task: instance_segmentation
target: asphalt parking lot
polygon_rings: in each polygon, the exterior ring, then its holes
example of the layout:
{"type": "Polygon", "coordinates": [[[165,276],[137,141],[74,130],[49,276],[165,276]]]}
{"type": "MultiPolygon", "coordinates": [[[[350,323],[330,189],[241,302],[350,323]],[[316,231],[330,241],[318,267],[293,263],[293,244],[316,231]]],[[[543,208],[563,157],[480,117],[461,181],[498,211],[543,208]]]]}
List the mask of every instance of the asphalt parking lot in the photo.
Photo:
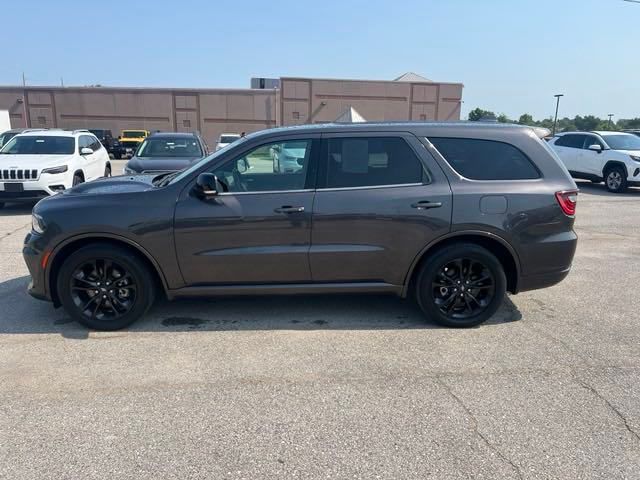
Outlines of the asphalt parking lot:
{"type": "Polygon", "coordinates": [[[27,271],[21,256],[22,241],[30,226],[30,207],[6,206],[0,217],[0,479],[194,478],[239,479],[276,478],[440,478],[533,479],[640,478],[640,226],[640,190],[613,196],[602,187],[580,182],[577,227],[579,246],[572,273],[560,286],[511,297],[491,322],[469,330],[443,329],[423,319],[415,306],[396,298],[368,296],[251,298],[168,302],[159,303],[147,318],[123,332],[88,332],[48,304],[31,299],[26,293],[27,271]]]}

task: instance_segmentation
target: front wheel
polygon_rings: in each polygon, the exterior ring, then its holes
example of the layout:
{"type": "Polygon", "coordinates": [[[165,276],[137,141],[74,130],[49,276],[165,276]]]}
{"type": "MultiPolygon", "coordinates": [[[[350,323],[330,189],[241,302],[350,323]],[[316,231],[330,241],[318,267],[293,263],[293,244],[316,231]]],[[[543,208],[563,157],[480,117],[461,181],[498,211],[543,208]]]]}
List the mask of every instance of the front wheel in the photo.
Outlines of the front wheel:
{"type": "Polygon", "coordinates": [[[82,176],[78,174],[75,174],[73,178],[72,185],[73,186],[79,185],[80,184],[84,182],[84,180],[82,176]]]}
{"type": "Polygon", "coordinates": [[[608,190],[614,193],[622,193],[626,191],[627,187],[627,182],[626,173],[623,168],[618,166],[614,166],[607,171],[605,175],[605,184],[608,190]]]}
{"type": "Polygon", "coordinates": [[[111,177],[112,174],[111,169],[111,168],[108,164],[105,168],[104,175],[105,178],[107,178],[111,177]]]}
{"type": "Polygon", "coordinates": [[[418,277],[416,295],[421,309],[429,318],[442,325],[450,327],[470,327],[478,325],[490,318],[502,304],[506,291],[506,277],[502,266],[495,256],[483,247],[468,243],[461,243],[449,246],[435,253],[424,265],[418,277]]]}
{"type": "Polygon", "coordinates": [[[153,303],[155,292],[155,286],[152,275],[145,263],[134,253],[124,248],[106,244],[93,244],[79,249],[70,255],[64,262],[57,278],[57,287],[60,300],[66,311],[73,319],[90,328],[100,330],[117,330],[128,326],[145,314],[153,303]]]}

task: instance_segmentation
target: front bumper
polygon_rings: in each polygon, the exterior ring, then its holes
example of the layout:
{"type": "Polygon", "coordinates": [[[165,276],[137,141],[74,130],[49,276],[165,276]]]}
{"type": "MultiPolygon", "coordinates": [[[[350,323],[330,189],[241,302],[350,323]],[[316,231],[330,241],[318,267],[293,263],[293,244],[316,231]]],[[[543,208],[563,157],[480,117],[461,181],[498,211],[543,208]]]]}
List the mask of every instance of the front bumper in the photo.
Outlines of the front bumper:
{"type": "Polygon", "coordinates": [[[38,244],[42,238],[30,231],[25,238],[22,252],[24,260],[31,276],[31,280],[28,287],[28,292],[31,296],[40,300],[53,301],[49,292],[47,292],[45,274],[45,269],[43,265],[43,259],[45,259],[46,253],[38,244]]]}

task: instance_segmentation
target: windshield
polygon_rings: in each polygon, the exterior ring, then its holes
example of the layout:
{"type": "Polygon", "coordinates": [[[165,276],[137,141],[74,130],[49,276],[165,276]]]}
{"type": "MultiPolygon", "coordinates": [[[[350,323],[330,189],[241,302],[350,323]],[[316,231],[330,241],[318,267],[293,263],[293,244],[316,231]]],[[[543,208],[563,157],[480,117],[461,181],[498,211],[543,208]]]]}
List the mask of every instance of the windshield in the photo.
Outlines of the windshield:
{"type": "Polygon", "coordinates": [[[2,149],[0,153],[5,154],[15,154],[13,155],[28,154],[65,155],[73,154],[75,150],[75,138],[71,137],[53,136],[17,136],[12,138],[2,149]]]}
{"type": "MultiPolygon", "coordinates": [[[[171,178],[171,180],[167,183],[174,183],[178,182],[187,177],[188,177],[198,170],[206,164],[213,160],[217,157],[221,155],[226,155],[229,150],[226,148],[217,151],[205,157],[188,168],[179,172],[176,176],[171,178]]],[[[239,139],[238,138],[233,147],[227,147],[232,148],[235,150],[237,146],[241,145],[246,142],[249,137],[243,137],[239,139]]]]}
{"type": "Polygon", "coordinates": [[[236,135],[221,135],[219,143],[221,143],[226,144],[231,143],[239,139],[240,137],[239,135],[235,136],[236,135]]]}
{"type": "Polygon", "coordinates": [[[138,138],[147,136],[145,131],[135,131],[131,130],[129,131],[123,131],[122,136],[124,138],[138,138]]]}
{"type": "Polygon", "coordinates": [[[602,137],[606,142],[611,149],[618,150],[640,150],[640,137],[630,134],[603,134],[602,137]]]}
{"type": "Polygon", "coordinates": [[[0,135],[0,148],[7,143],[12,138],[18,134],[15,132],[6,132],[0,135]]]}
{"type": "Polygon", "coordinates": [[[168,158],[181,157],[199,157],[203,155],[202,151],[196,139],[192,137],[191,138],[179,137],[148,137],[142,144],[136,154],[137,157],[145,157],[149,158],[158,157],[168,158]]]}

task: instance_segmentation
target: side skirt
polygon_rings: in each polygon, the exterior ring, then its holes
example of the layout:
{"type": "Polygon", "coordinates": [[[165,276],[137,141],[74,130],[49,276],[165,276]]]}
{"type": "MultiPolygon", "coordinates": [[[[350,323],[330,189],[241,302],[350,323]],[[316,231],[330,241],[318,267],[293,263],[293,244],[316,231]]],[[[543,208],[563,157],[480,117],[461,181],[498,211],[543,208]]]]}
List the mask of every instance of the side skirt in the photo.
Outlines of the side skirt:
{"type": "Polygon", "coordinates": [[[170,300],[178,298],[209,297],[215,296],[270,295],[296,295],[340,293],[379,293],[401,295],[404,287],[381,282],[345,282],[341,283],[312,283],[290,284],[250,285],[231,285],[197,286],[186,287],[167,291],[170,300]]]}

